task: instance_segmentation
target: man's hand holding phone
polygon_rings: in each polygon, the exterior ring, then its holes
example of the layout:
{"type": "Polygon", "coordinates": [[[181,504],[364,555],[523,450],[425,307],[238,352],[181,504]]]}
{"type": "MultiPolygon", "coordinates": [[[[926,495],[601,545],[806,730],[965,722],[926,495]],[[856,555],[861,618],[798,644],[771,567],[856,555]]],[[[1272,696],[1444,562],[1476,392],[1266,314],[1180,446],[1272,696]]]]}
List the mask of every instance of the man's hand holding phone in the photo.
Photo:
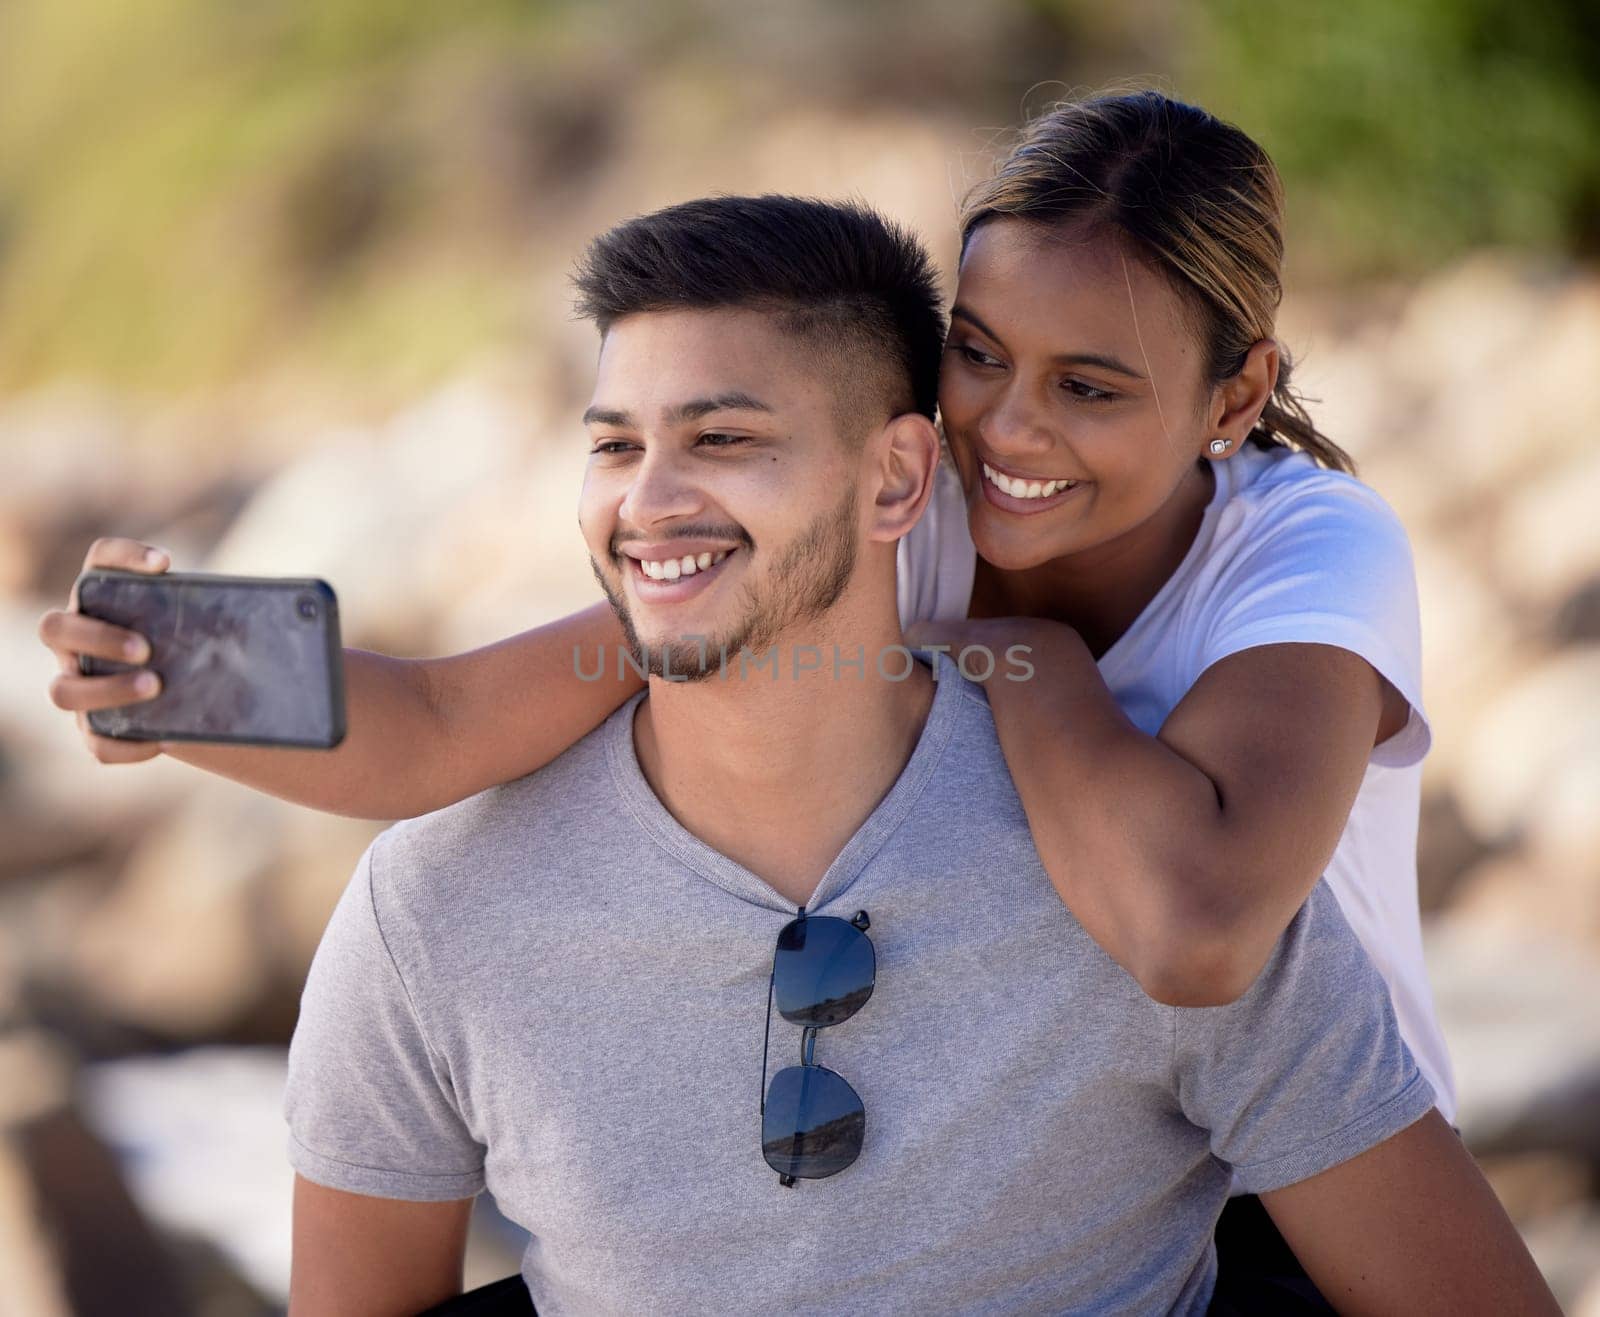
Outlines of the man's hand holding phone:
{"type": "MultiPolygon", "coordinates": [[[[148,639],[140,634],[78,612],[78,584],[74,582],[66,608],[47,611],[39,623],[39,638],[57,657],[59,669],[48,690],[55,706],[73,713],[88,750],[103,764],[143,762],[161,754],[164,747],[160,741],[136,741],[100,735],[89,725],[88,712],[120,708],[149,701],[161,693],[161,678],[148,664],[151,656],[148,639]],[[82,675],[80,659],[84,657],[135,666],[128,671],[97,675],[82,675]]],[[[84,571],[103,569],[159,575],[170,568],[170,556],[166,550],[130,539],[109,537],[95,540],[85,558],[84,571]]]]}

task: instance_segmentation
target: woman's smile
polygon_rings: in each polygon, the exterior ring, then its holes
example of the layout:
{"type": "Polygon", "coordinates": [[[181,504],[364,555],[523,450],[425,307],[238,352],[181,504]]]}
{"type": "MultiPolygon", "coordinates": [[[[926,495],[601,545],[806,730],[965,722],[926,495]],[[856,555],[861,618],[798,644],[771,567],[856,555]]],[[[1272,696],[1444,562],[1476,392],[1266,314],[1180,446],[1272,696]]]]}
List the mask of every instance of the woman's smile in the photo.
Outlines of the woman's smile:
{"type": "Polygon", "coordinates": [[[1063,478],[1041,478],[1014,472],[980,461],[981,477],[979,483],[987,500],[1000,510],[1027,515],[1058,507],[1087,485],[1086,481],[1063,478]]]}

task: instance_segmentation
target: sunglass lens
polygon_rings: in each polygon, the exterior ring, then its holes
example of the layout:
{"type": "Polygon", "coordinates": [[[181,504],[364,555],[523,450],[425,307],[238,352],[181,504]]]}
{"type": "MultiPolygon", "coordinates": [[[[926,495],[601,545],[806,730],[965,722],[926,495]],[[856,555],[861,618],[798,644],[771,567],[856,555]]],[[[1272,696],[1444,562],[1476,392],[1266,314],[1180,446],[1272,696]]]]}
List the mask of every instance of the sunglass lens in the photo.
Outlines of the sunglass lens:
{"type": "Polygon", "coordinates": [[[774,999],[781,1017],[803,1027],[821,1028],[841,1023],[859,1010],[872,994],[875,978],[875,953],[871,939],[849,921],[830,917],[804,917],[790,922],[779,934],[774,962],[774,999]]]}
{"type": "Polygon", "coordinates": [[[810,1179],[824,1178],[845,1169],[858,1158],[864,1137],[865,1115],[861,1099],[843,1077],[821,1066],[798,1066],[781,1070],[774,1078],[767,1097],[763,1122],[763,1153],[768,1164],[781,1175],[810,1179]]]}

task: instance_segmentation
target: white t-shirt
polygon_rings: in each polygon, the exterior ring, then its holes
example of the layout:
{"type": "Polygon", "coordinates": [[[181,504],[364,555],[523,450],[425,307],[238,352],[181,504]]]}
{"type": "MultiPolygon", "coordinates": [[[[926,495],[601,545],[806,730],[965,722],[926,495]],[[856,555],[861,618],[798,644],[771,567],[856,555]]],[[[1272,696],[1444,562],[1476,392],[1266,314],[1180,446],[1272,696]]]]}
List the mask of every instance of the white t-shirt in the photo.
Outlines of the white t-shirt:
{"type": "MultiPolygon", "coordinates": [[[[1254,647],[1291,641],[1337,646],[1362,656],[1408,700],[1411,712],[1404,728],[1373,750],[1357,799],[1324,877],[1388,986],[1401,1030],[1448,1120],[1455,1113],[1455,1083],[1423,962],[1416,868],[1422,761],[1432,741],[1421,699],[1420,619],[1409,541],[1396,516],[1376,492],[1352,477],[1320,468],[1304,453],[1248,446],[1214,468],[1216,486],[1197,535],[1183,562],[1121,638],[1099,660],[1100,673],[1129,720],[1152,737],[1205,670],[1226,656],[1254,647]]],[[[955,470],[943,464],[926,514],[898,546],[898,592],[902,623],[965,618],[970,603],[976,556],[967,526],[965,496],[955,470]]]]}

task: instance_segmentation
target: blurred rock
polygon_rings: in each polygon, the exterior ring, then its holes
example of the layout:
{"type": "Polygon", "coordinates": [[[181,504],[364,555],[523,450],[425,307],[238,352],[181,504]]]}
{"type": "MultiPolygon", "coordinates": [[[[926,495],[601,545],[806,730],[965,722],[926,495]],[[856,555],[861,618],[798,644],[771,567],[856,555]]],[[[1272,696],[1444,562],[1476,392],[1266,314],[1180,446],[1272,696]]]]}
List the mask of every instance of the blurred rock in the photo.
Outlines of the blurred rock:
{"type": "Polygon", "coordinates": [[[127,400],[91,383],[61,383],[7,400],[0,412],[0,450],[7,454],[7,479],[0,487],[0,509],[9,512],[31,508],[54,511],[86,502],[105,504],[121,489],[129,463],[125,439],[132,425],[127,400]]]}
{"type": "Polygon", "coordinates": [[[1549,658],[1497,693],[1472,725],[1456,776],[1465,818],[1479,835],[1492,839],[1521,838],[1539,863],[1562,869],[1590,894],[1582,913],[1590,914],[1600,895],[1600,738],[1600,645],[1573,649],[1549,658]]]}
{"type": "Polygon", "coordinates": [[[31,1317],[72,1317],[66,1291],[58,1266],[52,1243],[39,1218],[38,1207],[23,1161],[8,1137],[0,1137],[0,1275],[4,1280],[8,1310],[31,1317]]]}
{"type": "Polygon", "coordinates": [[[21,791],[9,789],[0,781],[0,837],[5,838],[0,850],[0,882],[24,874],[72,865],[101,856],[113,845],[114,831],[81,826],[81,820],[54,810],[42,810],[21,791]]]}
{"type": "Polygon", "coordinates": [[[1551,639],[1557,646],[1600,641],[1600,573],[1572,591],[1558,606],[1551,621],[1551,639]]]}
{"type": "Polygon", "coordinates": [[[173,1038],[190,1039],[225,1030],[260,1000],[268,980],[267,957],[257,905],[260,880],[277,856],[278,802],[197,778],[191,801],[149,832],[104,900],[88,912],[64,967],[73,984],[107,1016],[173,1038]]]}
{"type": "Polygon", "coordinates": [[[128,1173],[130,1190],[145,1212],[169,1234],[195,1236],[212,1244],[267,1298],[286,1303],[290,1247],[290,1203],[294,1175],[285,1155],[287,1135],[282,1113],[286,1054],[279,1047],[229,1048],[196,1049],[166,1057],[133,1058],[91,1066],[84,1075],[84,1118],[115,1152],[128,1173]]]}
{"type": "Polygon", "coordinates": [[[1520,1226],[1563,1210],[1592,1196],[1595,1188],[1595,1171],[1593,1166],[1581,1160],[1559,1154],[1534,1152],[1511,1156],[1479,1158],[1480,1166],[1509,1216],[1520,1226]]]}
{"type": "MultiPolygon", "coordinates": [[[[204,1047],[168,1056],[124,1059],[88,1067],[83,1082],[85,1120],[115,1152],[127,1174],[129,1190],[142,1209],[171,1238],[199,1241],[225,1262],[224,1272],[212,1284],[224,1284],[230,1271],[248,1282],[252,1292],[279,1305],[288,1300],[293,1173],[284,1153],[288,1137],[282,1111],[286,1066],[285,1050],[275,1047],[204,1047]]],[[[467,1289],[516,1271],[527,1235],[501,1217],[487,1193],[476,1203],[465,1267],[467,1289]]]]}
{"type": "Polygon", "coordinates": [[[0,1130],[10,1131],[42,1118],[66,1103],[70,1096],[71,1074],[70,1063],[63,1049],[54,1040],[38,1032],[11,1029],[0,1033],[0,1130]]]}
{"type": "Polygon", "coordinates": [[[251,499],[207,563],[207,570],[259,575],[314,575],[330,580],[340,597],[341,626],[346,643],[412,654],[425,646],[437,619],[439,603],[418,591],[418,578],[426,566],[421,548],[432,526],[455,502],[497,482],[517,466],[521,420],[502,398],[471,378],[462,378],[403,413],[379,431],[329,435],[325,444],[268,479],[251,499]]]}
{"type": "Polygon", "coordinates": [[[1530,661],[1510,603],[1464,555],[1411,530],[1419,596],[1423,642],[1423,696],[1434,732],[1434,745],[1427,761],[1427,771],[1440,785],[1453,784],[1468,747],[1467,738],[1481,705],[1530,661]]]}
{"type": "Polygon", "coordinates": [[[1600,447],[1558,464],[1534,471],[1502,500],[1493,534],[1489,561],[1502,585],[1518,592],[1530,607],[1551,615],[1563,602],[1600,574],[1600,453],[1600,447]]]}
{"type": "Polygon", "coordinates": [[[437,649],[448,652],[474,648],[589,605],[603,597],[590,572],[587,551],[577,523],[577,507],[587,455],[582,444],[549,445],[502,482],[473,492],[442,512],[436,523],[423,531],[425,546],[418,583],[421,592],[440,603],[443,612],[437,637],[437,649]]]}
{"type": "Polygon", "coordinates": [[[1564,280],[1554,271],[1518,265],[1489,254],[1468,260],[1419,287],[1396,329],[1393,374],[1403,387],[1422,390],[1431,401],[1425,415],[1418,418],[1432,468],[1448,474],[1453,506],[1464,509],[1497,502],[1526,474],[1590,449],[1594,418],[1600,415],[1600,372],[1594,371],[1595,345],[1600,342],[1600,285],[1593,280],[1564,280]],[[1501,380],[1518,381],[1514,387],[1489,384],[1501,380]]]}
{"type": "Polygon", "coordinates": [[[292,1023],[300,983],[326,919],[375,827],[368,824],[316,814],[217,779],[195,776],[189,800],[141,841],[109,895],[88,911],[63,963],[62,977],[108,1018],[175,1040],[213,1039],[262,1029],[281,1037],[292,1023]]]}
{"type": "Polygon", "coordinates": [[[0,1034],[0,1261],[8,1312],[47,1315],[72,1313],[75,1317],[115,1317],[127,1313],[130,1296],[138,1296],[138,1310],[183,1317],[194,1311],[171,1258],[127,1194],[116,1165],[74,1112],[69,1065],[60,1048],[36,1033],[0,1034]]]}
{"type": "Polygon", "coordinates": [[[0,598],[45,598],[52,604],[62,604],[93,539],[107,534],[161,540],[161,529],[171,523],[200,532],[208,515],[214,523],[233,515],[242,472],[225,470],[226,450],[213,445],[199,452],[139,442],[139,433],[147,420],[124,399],[83,384],[52,387],[0,404],[0,451],[7,453],[6,480],[0,486],[0,598]]]}
{"type": "Polygon", "coordinates": [[[1524,1230],[1525,1242],[1564,1311],[1571,1317],[1600,1317],[1600,1208],[1592,1204],[1576,1204],[1532,1222],[1524,1230]]]}
{"type": "Polygon", "coordinates": [[[1600,1011],[1600,953],[1554,938],[1538,939],[1461,910],[1438,916],[1426,934],[1426,953],[1440,1020],[1452,1054],[1460,1100],[1458,1123],[1469,1146],[1483,1156],[1549,1151],[1592,1163],[1600,1158],[1600,1011]]]}
{"type": "Polygon", "coordinates": [[[1600,945],[1600,877],[1577,868],[1538,860],[1521,848],[1488,856],[1459,877],[1449,903],[1450,912],[1483,927],[1500,930],[1505,936],[1535,939],[1550,938],[1562,941],[1588,939],[1591,946],[1600,945]]]}
{"type": "Polygon", "coordinates": [[[1463,878],[1491,853],[1491,849],[1467,824],[1455,794],[1447,789],[1426,791],[1422,800],[1417,863],[1420,909],[1426,915],[1447,905],[1456,895],[1463,878]]]}

